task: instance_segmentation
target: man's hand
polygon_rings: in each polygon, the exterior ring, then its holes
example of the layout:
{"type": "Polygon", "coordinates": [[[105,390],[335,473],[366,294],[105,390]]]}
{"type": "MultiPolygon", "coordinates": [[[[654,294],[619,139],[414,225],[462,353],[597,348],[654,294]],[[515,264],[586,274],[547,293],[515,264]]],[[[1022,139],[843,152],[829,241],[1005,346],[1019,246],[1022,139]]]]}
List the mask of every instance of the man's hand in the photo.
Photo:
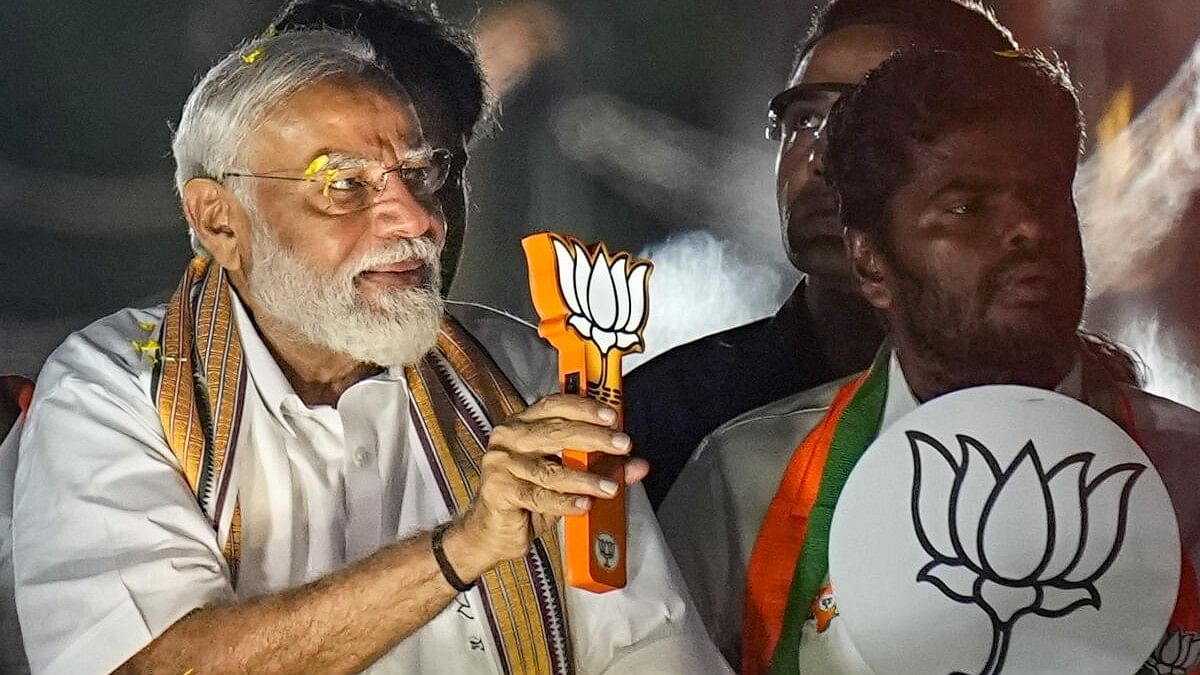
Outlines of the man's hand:
{"type": "MultiPolygon", "coordinates": [[[[590,509],[593,499],[613,498],[619,487],[612,481],[590,473],[564,468],[557,456],[563,449],[568,449],[628,456],[632,445],[628,436],[615,430],[616,412],[601,403],[577,396],[557,394],[542,399],[493,429],[482,463],[482,477],[479,493],[464,517],[445,534],[446,555],[461,578],[472,581],[499,562],[525,555],[532,541],[564,515],[582,515],[590,509]]],[[[639,482],[648,473],[648,464],[642,459],[630,458],[625,465],[626,484],[639,482]]]]}

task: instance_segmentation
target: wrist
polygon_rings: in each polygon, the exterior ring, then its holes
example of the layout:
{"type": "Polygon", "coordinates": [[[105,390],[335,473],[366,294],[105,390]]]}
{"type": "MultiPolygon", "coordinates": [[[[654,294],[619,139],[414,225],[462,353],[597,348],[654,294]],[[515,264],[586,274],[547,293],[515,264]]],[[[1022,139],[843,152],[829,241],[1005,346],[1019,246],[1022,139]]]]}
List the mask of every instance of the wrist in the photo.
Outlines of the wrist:
{"type": "Polygon", "coordinates": [[[445,562],[449,565],[454,575],[466,585],[473,585],[486,570],[493,566],[493,562],[483,560],[480,555],[479,547],[471,543],[473,539],[466,530],[466,526],[462,520],[454,520],[441,526],[441,546],[445,562]]]}

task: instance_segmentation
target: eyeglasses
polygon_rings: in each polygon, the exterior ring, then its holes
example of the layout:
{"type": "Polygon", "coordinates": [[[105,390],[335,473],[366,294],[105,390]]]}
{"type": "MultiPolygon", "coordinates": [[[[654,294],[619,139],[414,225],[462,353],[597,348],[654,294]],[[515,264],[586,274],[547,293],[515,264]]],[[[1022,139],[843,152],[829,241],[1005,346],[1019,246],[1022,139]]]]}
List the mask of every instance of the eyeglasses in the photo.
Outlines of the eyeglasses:
{"type": "Polygon", "coordinates": [[[444,149],[435,149],[425,156],[406,160],[389,168],[379,162],[337,154],[322,155],[313,160],[302,176],[293,176],[244,172],[226,172],[221,177],[245,177],[308,182],[314,185],[307,195],[317,208],[331,215],[342,215],[367,209],[376,203],[386,188],[391,174],[397,175],[411,195],[420,201],[432,199],[437,190],[441,188],[447,179],[451,163],[451,152],[444,149]]]}
{"type": "Polygon", "coordinates": [[[854,89],[855,85],[842,83],[805,83],[788,88],[770,100],[768,107],[768,123],[766,129],[767,140],[783,141],[789,146],[797,142],[811,141],[817,137],[824,128],[830,112],[837,101],[842,95],[854,89]]]}

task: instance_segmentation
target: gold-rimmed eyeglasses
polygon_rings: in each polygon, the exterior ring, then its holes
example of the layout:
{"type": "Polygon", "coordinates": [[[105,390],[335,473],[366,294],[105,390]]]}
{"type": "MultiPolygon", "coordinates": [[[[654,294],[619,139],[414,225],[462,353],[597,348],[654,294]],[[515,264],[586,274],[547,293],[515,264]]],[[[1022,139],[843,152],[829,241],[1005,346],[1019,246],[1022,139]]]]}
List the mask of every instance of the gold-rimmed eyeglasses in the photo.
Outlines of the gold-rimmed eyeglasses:
{"type": "Polygon", "coordinates": [[[376,161],[333,153],[315,158],[301,176],[245,172],[225,172],[221,178],[240,177],[309,182],[315,185],[308,195],[319,209],[331,215],[340,215],[367,209],[376,203],[387,187],[389,177],[394,174],[398,176],[409,193],[419,201],[432,199],[436,191],[442,187],[448,177],[451,161],[450,150],[436,149],[427,154],[414,158],[410,158],[390,167],[376,161]]]}

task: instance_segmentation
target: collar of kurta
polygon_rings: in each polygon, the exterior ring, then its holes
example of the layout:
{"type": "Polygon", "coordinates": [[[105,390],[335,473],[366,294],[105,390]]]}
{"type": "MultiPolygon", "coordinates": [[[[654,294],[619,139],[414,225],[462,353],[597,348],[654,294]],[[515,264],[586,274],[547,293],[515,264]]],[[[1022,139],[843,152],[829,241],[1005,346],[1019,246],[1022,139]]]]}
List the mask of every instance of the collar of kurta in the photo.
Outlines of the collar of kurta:
{"type": "MultiPolygon", "coordinates": [[[[238,506],[237,456],[240,423],[249,379],[245,351],[235,307],[237,299],[226,272],[207,257],[197,257],[189,265],[157,330],[157,339],[150,393],[157,406],[166,439],[177,459],[182,474],[222,548],[232,584],[236,585],[241,545],[240,510],[238,506]]],[[[412,395],[414,424],[450,514],[463,513],[478,490],[480,461],[494,422],[515,413],[525,404],[502,372],[466,331],[447,315],[443,319],[436,347],[417,364],[402,370],[412,395]]],[[[524,558],[503,563],[483,574],[478,586],[504,673],[565,674],[575,672],[565,611],[561,554],[556,530],[552,528],[534,541],[524,558]]]]}

